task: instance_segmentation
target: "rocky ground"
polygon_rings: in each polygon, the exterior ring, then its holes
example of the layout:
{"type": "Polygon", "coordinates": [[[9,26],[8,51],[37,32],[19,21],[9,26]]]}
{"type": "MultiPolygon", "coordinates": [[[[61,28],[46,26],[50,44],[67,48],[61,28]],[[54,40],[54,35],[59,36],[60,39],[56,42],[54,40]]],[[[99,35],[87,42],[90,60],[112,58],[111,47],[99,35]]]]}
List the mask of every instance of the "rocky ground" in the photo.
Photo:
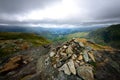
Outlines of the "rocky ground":
{"type": "Polygon", "coordinates": [[[0,80],[107,80],[105,79],[112,80],[119,80],[120,78],[119,73],[120,75],[120,54],[119,56],[120,51],[106,46],[102,46],[91,42],[84,39],[75,38],[58,45],[48,45],[30,49],[23,51],[17,53],[8,57],[1,62],[0,69],[0,80]]]}

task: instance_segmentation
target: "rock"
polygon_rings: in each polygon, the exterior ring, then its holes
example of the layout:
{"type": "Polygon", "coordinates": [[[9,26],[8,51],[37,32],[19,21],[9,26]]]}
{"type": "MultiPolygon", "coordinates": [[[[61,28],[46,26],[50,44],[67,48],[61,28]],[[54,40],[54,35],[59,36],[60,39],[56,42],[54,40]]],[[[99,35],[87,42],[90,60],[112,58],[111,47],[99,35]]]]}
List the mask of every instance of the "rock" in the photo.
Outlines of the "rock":
{"type": "Polygon", "coordinates": [[[83,52],[78,53],[82,55],[83,55],[83,52]]]}
{"type": "Polygon", "coordinates": [[[82,60],[83,58],[82,54],[81,56],[80,54],[78,57],[78,60],[82,60]]]}
{"type": "Polygon", "coordinates": [[[63,48],[65,48],[65,49],[69,46],[64,45],[63,48]]]}
{"type": "Polygon", "coordinates": [[[23,63],[22,56],[23,55],[20,55],[10,58],[10,60],[1,68],[0,73],[5,72],[16,69],[17,68],[23,63]]]}
{"type": "Polygon", "coordinates": [[[56,54],[53,50],[51,53],[50,51],[50,57],[52,57],[56,54]]]}
{"type": "Polygon", "coordinates": [[[49,65],[49,57],[45,59],[45,64],[46,66],[49,65]]]}
{"type": "Polygon", "coordinates": [[[90,51],[92,51],[92,48],[89,46],[87,46],[86,49],[90,51]]]}
{"type": "Polygon", "coordinates": [[[77,55],[75,54],[74,55],[73,53],[72,58],[74,61],[77,57],[77,55]]]}
{"type": "Polygon", "coordinates": [[[67,63],[70,70],[72,74],[76,75],[76,71],[73,60],[71,58],[70,61],[67,63]]]}
{"type": "Polygon", "coordinates": [[[70,75],[71,73],[69,69],[67,64],[64,64],[60,69],[59,67],[59,71],[64,71],[65,74],[70,75]]]}
{"type": "Polygon", "coordinates": [[[62,62],[57,62],[56,67],[58,68],[62,66],[63,65],[62,62]]]}
{"type": "Polygon", "coordinates": [[[75,68],[79,67],[79,63],[75,62],[74,61],[75,68]]]}
{"type": "Polygon", "coordinates": [[[60,55],[62,56],[66,56],[68,54],[64,53],[61,52],[60,55]]]}
{"type": "Polygon", "coordinates": [[[83,53],[83,57],[86,63],[87,62],[89,61],[89,57],[86,50],[84,50],[83,53]]]}
{"type": "Polygon", "coordinates": [[[72,54],[73,53],[72,48],[73,47],[69,46],[68,47],[66,50],[67,54],[72,54]]]}
{"type": "Polygon", "coordinates": [[[78,76],[82,77],[84,80],[94,80],[93,70],[94,69],[90,66],[83,65],[85,66],[81,66],[77,68],[77,72],[78,76]]]}
{"type": "Polygon", "coordinates": [[[23,61],[24,64],[28,64],[28,62],[27,61],[23,61]]]}
{"type": "Polygon", "coordinates": [[[84,65],[85,63],[86,62],[82,61],[81,60],[80,65],[84,65]]]}
{"type": "Polygon", "coordinates": [[[53,67],[56,68],[57,68],[56,64],[54,64],[53,67]]]}
{"type": "Polygon", "coordinates": [[[20,55],[10,58],[10,61],[15,62],[16,62],[22,59],[22,55],[20,55]]]}
{"type": "Polygon", "coordinates": [[[58,69],[58,71],[64,71],[64,73],[68,75],[65,76],[72,74],[70,73],[74,74],[70,76],[76,76],[77,74],[80,78],[81,77],[86,80],[93,80],[94,78],[93,79],[92,67],[87,65],[86,67],[86,64],[90,64],[87,62],[92,60],[91,59],[94,61],[95,61],[94,56],[93,57],[92,53],[88,53],[89,50],[89,52],[93,50],[92,49],[90,46],[90,48],[85,46],[83,43],[76,39],[73,39],[68,42],[66,42],[57,48],[57,51],[54,51],[58,54],[53,54],[52,52],[53,56],[52,54],[53,57],[50,59],[54,59],[50,61],[54,61],[51,63],[55,63],[53,65],[54,68],[58,69]]]}
{"type": "Polygon", "coordinates": [[[79,46],[81,47],[85,47],[83,43],[81,42],[79,42],[79,46]]]}
{"type": "Polygon", "coordinates": [[[94,56],[92,52],[88,52],[89,57],[94,61],[92,62],[96,62],[94,56]]]}

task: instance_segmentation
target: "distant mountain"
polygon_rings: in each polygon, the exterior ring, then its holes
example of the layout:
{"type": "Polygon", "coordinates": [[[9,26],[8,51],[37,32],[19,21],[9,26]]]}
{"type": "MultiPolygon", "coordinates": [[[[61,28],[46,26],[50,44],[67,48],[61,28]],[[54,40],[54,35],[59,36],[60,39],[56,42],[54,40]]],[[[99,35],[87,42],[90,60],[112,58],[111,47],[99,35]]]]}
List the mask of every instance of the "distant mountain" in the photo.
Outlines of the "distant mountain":
{"type": "Polygon", "coordinates": [[[89,35],[90,39],[91,39],[96,42],[101,44],[106,45],[106,44],[116,48],[120,48],[120,24],[116,24],[118,25],[112,25],[108,27],[99,29],[91,32],[89,35]]]}
{"type": "Polygon", "coordinates": [[[50,28],[36,27],[31,27],[25,26],[27,27],[15,26],[1,26],[0,24],[0,32],[32,32],[36,33],[49,32],[53,34],[67,34],[77,32],[85,32],[93,30],[100,28],[98,27],[91,27],[87,28],[89,27],[79,28],[50,28]]]}
{"type": "Polygon", "coordinates": [[[0,32],[22,32],[35,33],[39,35],[41,35],[51,40],[55,39],[56,37],[63,36],[74,33],[79,32],[89,32],[89,31],[98,29],[100,27],[91,27],[87,28],[89,27],[85,28],[87,27],[81,28],[49,28],[35,27],[31,27],[25,26],[27,27],[13,26],[0,26],[0,32]]]}

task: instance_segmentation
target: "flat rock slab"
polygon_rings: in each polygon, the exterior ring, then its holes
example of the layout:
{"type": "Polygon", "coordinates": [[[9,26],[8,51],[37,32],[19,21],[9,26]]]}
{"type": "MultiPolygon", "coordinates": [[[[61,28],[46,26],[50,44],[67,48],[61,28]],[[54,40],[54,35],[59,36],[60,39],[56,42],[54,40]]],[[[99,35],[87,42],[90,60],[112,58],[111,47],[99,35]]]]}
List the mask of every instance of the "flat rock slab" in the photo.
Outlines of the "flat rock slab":
{"type": "Polygon", "coordinates": [[[76,75],[76,71],[73,60],[71,58],[70,61],[67,63],[72,74],[76,75]]]}

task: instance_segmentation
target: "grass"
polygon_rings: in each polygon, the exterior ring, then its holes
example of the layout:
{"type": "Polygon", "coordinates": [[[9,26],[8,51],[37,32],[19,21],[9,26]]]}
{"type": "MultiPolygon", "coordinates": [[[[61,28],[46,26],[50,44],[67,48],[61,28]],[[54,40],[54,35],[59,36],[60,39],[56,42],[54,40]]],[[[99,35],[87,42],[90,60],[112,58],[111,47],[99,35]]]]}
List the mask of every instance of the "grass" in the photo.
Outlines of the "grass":
{"type": "Polygon", "coordinates": [[[63,42],[67,40],[69,40],[73,38],[87,38],[87,37],[89,33],[90,32],[79,32],[70,34],[60,37],[56,37],[53,41],[54,42],[63,42]]]}
{"type": "Polygon", "coordinates": [[[71,34],[70,34],[66,36],[67,39],[76,38],[83,38],[88,37],[86,36],[90,33],[88,32],[79,32],[71,34]]]}
{"type": "Polygon", "coordinates": [[[16,32],[18,33],[14,32],[0,32],[0,40],[13,40],[22,39],[33,44],[34,45],[43,45],[48,43],[50,42],[43,37],[37,35],[33,33],[22,33],[16,32]]]}
{"type": "Polygon", "coordinates": [[[13,32],[0,32],[0,57],[4,57],[10,54],[13,54],[20,51],[25,50],[31,47],[34,47],[48,44],[51,42],[49,41],[43,37],[37,35],[32,33],[27,33],[13,32]]]}

